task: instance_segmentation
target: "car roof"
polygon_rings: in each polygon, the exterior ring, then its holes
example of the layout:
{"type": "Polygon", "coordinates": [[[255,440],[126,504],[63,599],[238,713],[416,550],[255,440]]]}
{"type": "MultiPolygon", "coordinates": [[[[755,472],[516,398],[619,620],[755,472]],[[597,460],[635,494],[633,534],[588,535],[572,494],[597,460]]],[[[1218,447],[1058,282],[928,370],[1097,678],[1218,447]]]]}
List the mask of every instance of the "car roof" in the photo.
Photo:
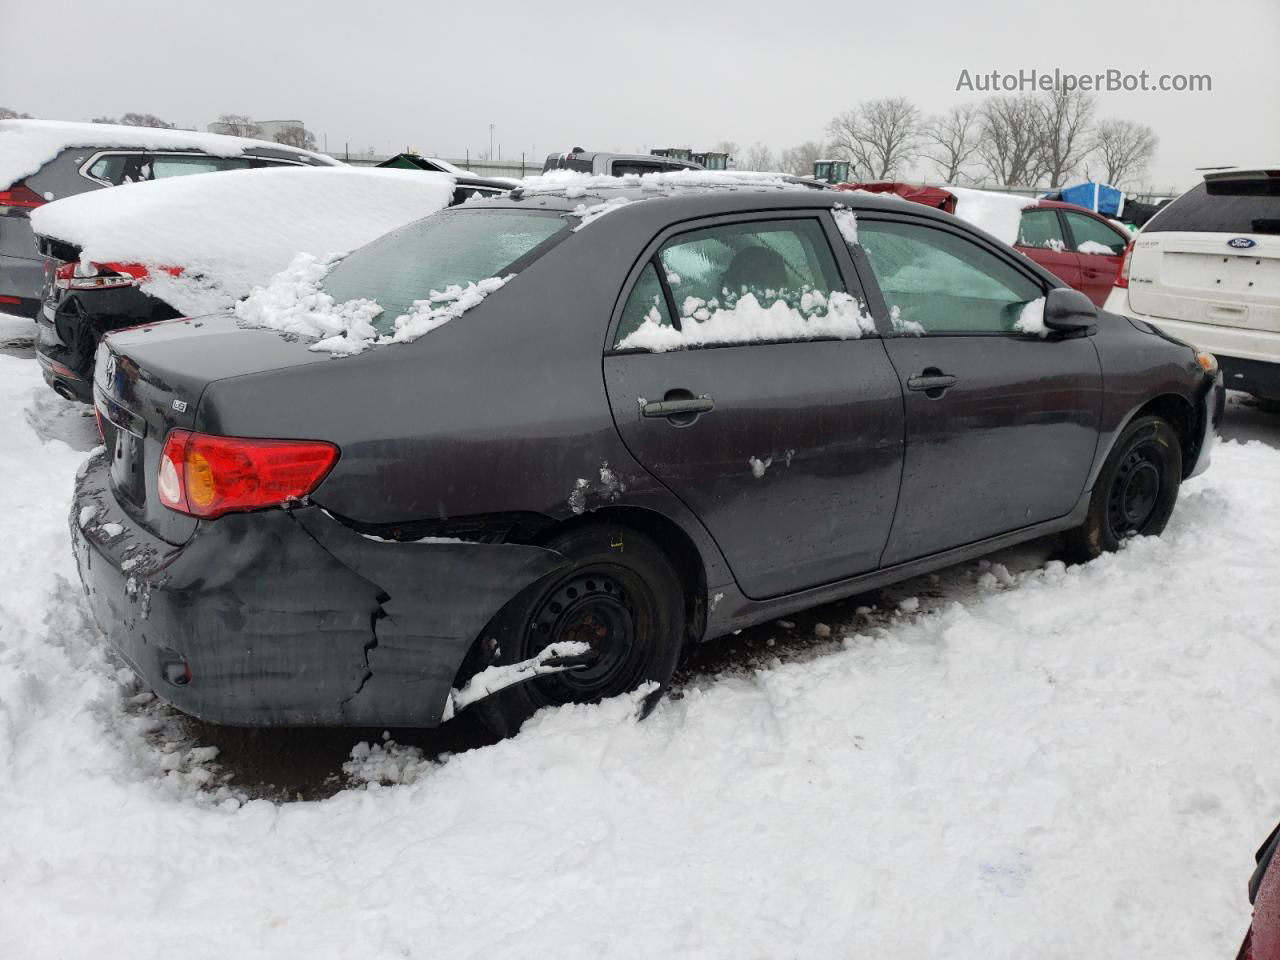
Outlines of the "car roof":
{"type": "Polygon", "coordinates": [[[869,194],[855,195],[827,189],[816,189],[794,178],[745,176],[728,173],[706,173],[697,171],[622,177],[584,176],[564,179],[564,184],[539,183],[546,177],[532,177],[503,196],[468,202],[467,207],[539,208],[563,213],[611,204],[621,209],[643,202],[652,209],[652,203],[660,203],[673,219],[739,211],[799,208],[830,209],[838,204],[856,209],[937,213],[929,208],[891,196],[869,194]]]}

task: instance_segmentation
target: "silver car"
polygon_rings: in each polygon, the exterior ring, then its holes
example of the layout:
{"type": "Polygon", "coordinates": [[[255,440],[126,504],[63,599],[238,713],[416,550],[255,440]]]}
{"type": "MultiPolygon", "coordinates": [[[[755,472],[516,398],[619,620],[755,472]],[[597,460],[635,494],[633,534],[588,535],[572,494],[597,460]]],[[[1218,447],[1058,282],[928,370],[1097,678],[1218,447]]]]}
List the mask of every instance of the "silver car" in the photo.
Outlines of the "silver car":
{"type": "Polygon", "coordinates": [[[281,144],[189,131],[98,124],[27,120],[0,120],[0,312],[36,317],[45,273],[29,221],[31,210],[52,200],[126,183],[199,173],[277,165],[302,166],[340,165],[330,157],[281,144]]]}

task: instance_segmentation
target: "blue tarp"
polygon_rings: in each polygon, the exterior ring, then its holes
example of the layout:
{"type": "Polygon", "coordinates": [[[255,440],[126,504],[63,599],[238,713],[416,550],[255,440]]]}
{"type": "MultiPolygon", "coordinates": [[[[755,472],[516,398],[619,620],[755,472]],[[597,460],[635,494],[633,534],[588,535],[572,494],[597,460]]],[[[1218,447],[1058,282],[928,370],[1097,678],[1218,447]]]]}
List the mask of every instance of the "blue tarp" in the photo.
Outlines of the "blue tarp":
{"type": "Polygon", "coordinates": [[[1087,182],[1061,189],[1061,201],[1088,208],[1105,216],[1118,217],[1122,213],[1124,204],[1124,193],[1118,188],[1097,182],[1087,182]]]}

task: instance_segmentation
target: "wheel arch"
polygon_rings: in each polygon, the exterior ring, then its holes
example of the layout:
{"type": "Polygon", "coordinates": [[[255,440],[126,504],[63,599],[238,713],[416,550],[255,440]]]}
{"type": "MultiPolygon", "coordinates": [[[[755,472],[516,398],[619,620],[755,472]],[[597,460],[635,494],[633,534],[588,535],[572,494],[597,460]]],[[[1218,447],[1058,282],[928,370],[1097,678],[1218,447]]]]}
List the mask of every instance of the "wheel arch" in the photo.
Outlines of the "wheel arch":
{"type": "Polygon", "coordinates": [[[671,563],[684,589],[685,621],[685,641],[697,642],[705,634],[707,615],[707,579],[704,561],[694,541],[678,523],[661,513],[647,508],[627,505],[608,505],[549,526],[539,532],[536,542],[540,544],[566,531],[589,525],[614,522],[630,528],[652,539],[671,563]]]}
{"type": "Polygon", "coordinates": [[[1179,439],[1182,459],[1182,479],[1186,479],[1197,460],[1203,424],[1193,404],[1184,397],[1173,393],[1165,393],[1149,400],[1132,413],[1117,433],[1117,437],[1132,423],[1141,417],[1151,415],[1158,416],[1170,423],[1179,439]]]}

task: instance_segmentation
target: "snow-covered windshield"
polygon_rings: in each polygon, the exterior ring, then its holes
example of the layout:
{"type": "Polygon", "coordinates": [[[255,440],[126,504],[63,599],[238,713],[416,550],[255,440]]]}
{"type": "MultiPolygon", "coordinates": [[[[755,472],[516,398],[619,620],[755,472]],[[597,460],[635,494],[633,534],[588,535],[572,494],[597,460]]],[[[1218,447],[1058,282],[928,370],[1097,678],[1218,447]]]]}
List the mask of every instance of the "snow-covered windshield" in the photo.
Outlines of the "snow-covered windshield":
{"type": "Polygon", "coordinates": [[[337,302],[371,300],[383,308],[372,322],[380,334],[392,334],[395,318],[411,313],[415,302],[428,300],[436,293],[516,272],[514,267],[552,237],[569,229],[568,221],[551,211],[451,209],[411,223],[360,248],[334,266],[323,282],[323,289],[337,302]]]}

